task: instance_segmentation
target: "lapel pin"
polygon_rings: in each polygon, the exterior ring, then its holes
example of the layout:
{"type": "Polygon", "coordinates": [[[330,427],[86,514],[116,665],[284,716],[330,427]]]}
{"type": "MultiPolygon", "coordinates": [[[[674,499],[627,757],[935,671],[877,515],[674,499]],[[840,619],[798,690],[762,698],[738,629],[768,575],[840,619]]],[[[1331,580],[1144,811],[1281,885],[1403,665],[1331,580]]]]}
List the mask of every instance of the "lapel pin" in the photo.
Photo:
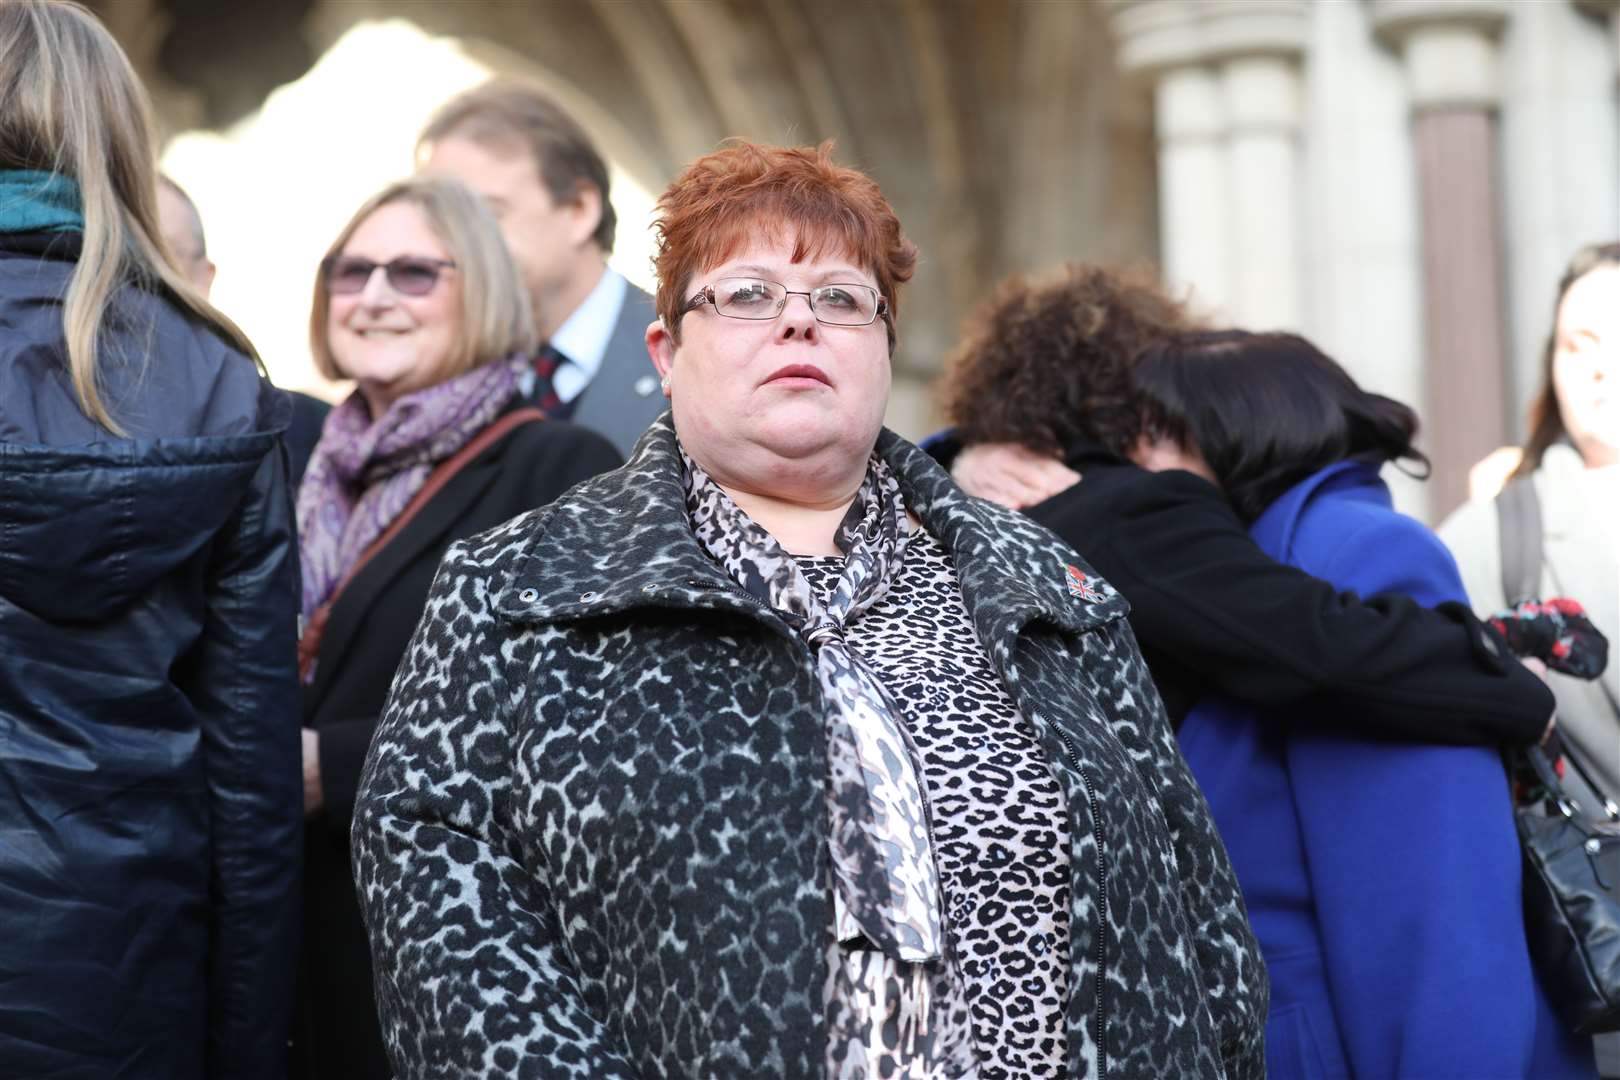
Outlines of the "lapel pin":
{"type": "Polygon", "coordinates": [[[1066,568],[1066,583],[1069,594],[1073,597],[1094,603],[1103,602],[1104,596],[1091,582],[1087,575],[1077,566],[1069,563],[1066,568]]]}

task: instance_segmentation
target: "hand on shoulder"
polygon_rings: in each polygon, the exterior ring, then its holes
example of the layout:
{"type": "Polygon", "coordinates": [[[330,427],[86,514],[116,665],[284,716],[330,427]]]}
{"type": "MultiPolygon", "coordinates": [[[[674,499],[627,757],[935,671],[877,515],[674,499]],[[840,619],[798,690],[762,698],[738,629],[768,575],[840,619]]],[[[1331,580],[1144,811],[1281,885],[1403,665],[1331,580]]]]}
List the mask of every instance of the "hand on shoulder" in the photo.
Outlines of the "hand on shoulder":
{"type": "Polygon", "coordinates": [[[968,494],[995,502],[1013,509],[1020,509],[1039,503],[1080,482],[1081,476],[1054,457],[1036,452],[1015,443],[986,443],[963,448],[951,466],[952,479],[968,494]]]}

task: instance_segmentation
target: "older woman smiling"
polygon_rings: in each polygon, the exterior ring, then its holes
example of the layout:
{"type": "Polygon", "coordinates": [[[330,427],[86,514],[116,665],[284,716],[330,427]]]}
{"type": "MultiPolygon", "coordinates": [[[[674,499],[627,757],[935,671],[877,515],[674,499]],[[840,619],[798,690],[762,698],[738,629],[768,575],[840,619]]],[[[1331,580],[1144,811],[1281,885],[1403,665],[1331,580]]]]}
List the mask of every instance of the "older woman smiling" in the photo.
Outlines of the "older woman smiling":
{"type": "Polygon", "coordinates": [[[661,198],[658,311],[647,345],[673,404],[619,470],[583,484],[548,508],[451,548],[369,756],[355,818],[355,866],[372,938],[382,1019],[395,1067],[405,1075],[858,1077],[1258,1076],[1267,985],[1230,867],[1124,622],[1124,603],[1056,539],[1020,516],[965,497],[926,456],[882,427],[900,292],[916,256],[876,184],[817,149],[734,144],[689,166],[661,198]]]}
{"type": "Polygon", "coordinates": [[[392,184],[365,203],[333,242],[317,276],[311,318],[311,349],[325,375],[354,380],[356,391],[329,414],[300,489],[298,508],[304,630],[300,644],[306,833],[301,1011],[294,1028],[294,1077],[385,1078],[391,1074],[370,1003],[369,953],[349,869],[351,812],[364,754],[441,557],[449,544],[549,501],[577,481],[619,464],[612,445],[589,431],[522,409],[518,386],[535,335],[528,300],[493,217],[474,194],[450,180],[420,178],[392,184]]]}

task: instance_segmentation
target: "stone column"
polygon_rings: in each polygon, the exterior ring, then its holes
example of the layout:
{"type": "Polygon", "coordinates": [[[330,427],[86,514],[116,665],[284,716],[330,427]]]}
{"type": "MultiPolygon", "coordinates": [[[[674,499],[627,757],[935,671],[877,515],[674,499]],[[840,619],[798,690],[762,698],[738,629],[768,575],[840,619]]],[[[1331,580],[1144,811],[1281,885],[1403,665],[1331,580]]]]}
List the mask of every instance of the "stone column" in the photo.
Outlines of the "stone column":
{"type": "Polygon", "coordinates": [[[1216,317],[1247,327],[1298,329],[1305,320],[1302,251],[1299,58],[1303,50],[1308,12],[1304,0],[1112,0],[1112,21],[1119,39],[1120,68],[1153,79],[1159,148],[1161,243],[1165,277],[1174,287],[1192,286],[1195,303],[1216,317]]]}
{"type": "Polygon", "coordinates": [[[1499,101],[1496,38],[1512,4],[1505,0],[1373,0],[1374,27],[1402,51],[1410,90],[1422,233],[1426,354],[1426,446],[1435,467],[1431,482],[1431,513],[1438,519],[1467,498],[1468,468],[1509,440],[1506,351],[1496,109],[1499,101]]]}
{"type": "Polygon", "coordinates": [[[1227,155],[1232,239],[1233,311],[1240,325],[1257,330],[1302,328],[1306,322],[1301,198],[1300,93],[1298,65],[1288,56],[1268,54],[1234,56],[1222,64],[1221,73],[1228,126],[1227,155]]]}
{"type": "Polygon", "coordinates": [[[1230,231],[1230,207],[1224,139],[1225,122],[1216,74],[1205,67],[1189,65],[1167,70],[1156,81],[1154,90],[1156,131],[1159,147],[1160,232],[1164,280],[1193,288],[1195,300],[1200,306],[1227,313],[1235,309],[1235,285],[1231,272],[1234,259],[1230,231]]]}

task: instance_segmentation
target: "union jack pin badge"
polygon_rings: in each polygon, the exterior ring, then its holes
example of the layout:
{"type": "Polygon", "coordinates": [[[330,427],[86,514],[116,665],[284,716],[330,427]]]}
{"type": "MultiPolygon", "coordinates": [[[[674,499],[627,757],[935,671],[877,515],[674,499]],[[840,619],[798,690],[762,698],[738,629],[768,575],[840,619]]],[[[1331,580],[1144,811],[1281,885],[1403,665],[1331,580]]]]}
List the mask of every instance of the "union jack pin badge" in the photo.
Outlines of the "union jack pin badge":
{"type": "Polygon", "coordinates": [[[1092,583],[1086,574],[1077,565],[1069,564],[1066,568],[1066,581],[1069,594],[1074,597],[1090,602],[1100,602],[1104,600],[1104,596],[1092,583]]]}

